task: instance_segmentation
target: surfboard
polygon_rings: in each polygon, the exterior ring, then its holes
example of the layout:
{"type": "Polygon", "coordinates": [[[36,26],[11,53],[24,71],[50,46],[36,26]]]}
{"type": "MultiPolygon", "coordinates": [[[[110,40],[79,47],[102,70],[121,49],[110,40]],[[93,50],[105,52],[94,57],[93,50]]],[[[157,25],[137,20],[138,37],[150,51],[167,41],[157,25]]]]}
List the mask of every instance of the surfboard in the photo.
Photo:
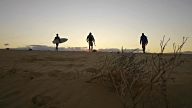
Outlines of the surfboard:
{"type": "Polygon", "coordinates": [[[145,46],[147,46],[148,42],[146,42],[145,46]]]}
{"type": "Polygon", "coordinates": [[[69,39],[65,38],[60,38],[60,42],[59,41],[58,39],[52,41],[53,43],[54,44],[59,43],[63,43],[67,41],[69,39]]]}

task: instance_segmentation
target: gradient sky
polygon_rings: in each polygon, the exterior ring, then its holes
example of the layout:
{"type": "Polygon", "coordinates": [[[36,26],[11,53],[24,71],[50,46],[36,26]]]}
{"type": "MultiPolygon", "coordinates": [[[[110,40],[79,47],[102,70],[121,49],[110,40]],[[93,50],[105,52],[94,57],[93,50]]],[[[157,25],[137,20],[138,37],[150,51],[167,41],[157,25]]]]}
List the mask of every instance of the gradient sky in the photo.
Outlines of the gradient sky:
{"type": "Polygon", "coordinates": [[[60,47],[87,47],[86,38],[90,31],[92,32],[96,40],[96,45],[95,49],[106,48],[121,48],[121,46],[128,49],[141,48],[139,41],[142,32],[148,37],[149,43],[147,46],[147,51],[154,52],[159,52],[160,48],[159,43],[165,34],[166,39],[171,38],[165,51],[168,52],[172,52],[172,43],[181,44],[183,37],[189,37],[182,51],[192,51],[192,0],[0,0],[0,48],[6,48],[4,44],[8,43],[10,48],[23,47],[30,45],[39,45],[56,46],[51,43],[57,32],[61,36],[69,39],[66,43],[60,44],[60,47]]]}

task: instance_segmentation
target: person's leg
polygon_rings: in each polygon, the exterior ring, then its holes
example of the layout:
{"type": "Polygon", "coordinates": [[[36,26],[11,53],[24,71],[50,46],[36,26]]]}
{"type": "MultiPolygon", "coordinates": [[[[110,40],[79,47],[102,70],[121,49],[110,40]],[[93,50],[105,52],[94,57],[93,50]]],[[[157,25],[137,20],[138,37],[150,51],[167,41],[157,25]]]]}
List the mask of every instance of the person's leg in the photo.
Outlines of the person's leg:
{"type": "Polygon", "coordinates": [[[56,43],[56,51],[58,51],[58,43],[56,43]]]}
{"type": "Polygon", "coordinates": [[[144,54],[145,52],[145,47],[144,45],[143,52],[144,54]]]}
{"type": "Polygon", "coordinates": [[[93,46],[91,46],[91,52],[93,52],[93,46]]]}
{"type": "Polygon", "coordinates": [[[92,53],[93,49],[93,42],[92,41],[90,43],[91,49],[90,49],[92,53]]]}
{"type": "Polygon", "coordinates": [[[93,47],[92,42],[93,41],[89,41],[89,52],[93,51],[92,50],[92,45],[93,47]]]}
{"type": "Polygon", "coordinates": [[[90,44],[89,46],[89,53],[90,51],[90,44]]]}
{"type": "Polygon", "coordinates": [[[145,46],[146,45],[142,44],[143,53],[145,53],[145,46]]]}
{"type": "Polygon", "coordinates": [[[89,53],[90,51],[90,41],[89,43],[89,53]]]}

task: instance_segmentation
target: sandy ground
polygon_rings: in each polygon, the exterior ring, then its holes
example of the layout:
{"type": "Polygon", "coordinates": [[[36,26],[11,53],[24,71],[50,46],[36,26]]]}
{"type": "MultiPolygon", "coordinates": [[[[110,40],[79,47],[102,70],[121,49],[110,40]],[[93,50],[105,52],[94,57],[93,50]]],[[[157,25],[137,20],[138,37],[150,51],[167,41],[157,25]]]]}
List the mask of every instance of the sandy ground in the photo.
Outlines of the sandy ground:
{"type": "MultiPolygon", "coordinates": [[[[92,66],[99,63],[102,63],[106,55],[110,55],[112,53],[105,53],[99,52],[95,53],[79,52],[66,52],[44,51],[24,51],[4,50],[0,50],[0,108],[53,108],[123,108],[123,107],[117,96],[116,92],[110,90],[101,84],[97,83],[86,83],[85,81],[89,79],[88,77],[79,77],[74,79],[75,72],[92,66]]],[[[168,87],[171,106],[174,108],[183,108],[187,104],[187,108],[192,108],[192,55],[183,55],[182,58],[186,58],[185,62],[174,70],[174,74],[176,77],[175,83],[170,83],[168,87]]],[[[138,54],[138,57],[144,57],[149,56],[152,54],[138,54]]],[[[173,55],[165,55],[169,57],[173,55]]]]}

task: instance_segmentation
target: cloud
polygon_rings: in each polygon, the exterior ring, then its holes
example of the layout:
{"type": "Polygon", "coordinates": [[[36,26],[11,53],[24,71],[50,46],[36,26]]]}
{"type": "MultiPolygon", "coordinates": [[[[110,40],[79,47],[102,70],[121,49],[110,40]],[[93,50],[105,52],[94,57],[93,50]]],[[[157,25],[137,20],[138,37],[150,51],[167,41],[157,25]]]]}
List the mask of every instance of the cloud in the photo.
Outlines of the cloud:
{"type": "Polygon", "coordinates": [[[55,47],[43,45],[30,45],[26,46],[27,49],[31,48],[33,50],[54,50],[55,48],[55,47]]]}
{"type": "MultiPolygon", "coordinates": [[[[117,48],[107,48],[103,49],[98,49],[98,52],[121,52],[121,50],[117,48]]],[[[124,49],[124,52],[130,52],[141,53],[142,51],[142,49],[137,48],[135,49],[124,49]]]]}
{"type": "MultiPolygon", "coordinates": [[[[27,47],[32,49],[35,50],[55,50],[55,47],[43,45],[28,45],[27,47]]],[[[87,50],[87,47],[59,47],[59,51],[83,51],[87,50]]]]}
{"type": "Polygon", "coordinates": [[[99,52],[120,52],[120,50],[116,48],[108,48],[104,49],[98,49],[99,52]]]}
{"type": "MultiPolygon", "coordinates": [[[[55,49],[56,48],[52,46],[42,45],[28,45],[24,47],[13,48],[11,49],[18,50],[26,50],[30,49],[35,50],[47,50],[54,51],[55,49]]],[[[59,51],[87,51],[88,50],[87,47],[59,47],[59,51]]]]}
{"type": "MultiPolygon", "coordinates": [[[[56,48],[52,46],[42,45],[28,45],[24,47],[13,48],[11,49],[20,50],[30,50],[28,49],[37,50],[47,50],[54,51],[55,49],[56,48]]],[[[88,51],[88,47],[59,47],[59,51],[88,51]]],[[[121,50],[117,48],[107,48],[103,49],[101,48],[96,50],[99,52],[121,52],[121,50]]],[[[125,49],[124,53],[125,52],[130,52],[141,53],[142,51],[141,49],[137,48],[135,49],[125,49]]]]}
{"type": "Polygon", "coordinates": [[[7,46],[10,44],[7,43],[3,45],[7,46]]]}
{"type": "MultiPolygon", "coordinates": [[[[183,54],[192,54],[192,51],[182,51],[184,52],[180,52],[183,54]]],[[[173,54],[175,52],[170,52],[167,54],[173,54]]]]}
{"type": "Polygon", "coordinates": [[[192,51],[185,51],[183,52],[181,53],[183,54],[192,54],[192,51]]]}
{"type": "MultiPolygon", "coordinates": [[[[29,48],[33,50],[44,50],[55,51],[55,47],[51,46],[43,45],[28,45],[25,47],[12,48],[10,49],[19,50],[29,50],[29,48]]],[[[88,51],[88,48],[86,47],[59,47],[59,51],[88,51]]],[[[96,50],[99,52],[121,52],[121,49],[115,48],[101,48],[96,50]]],[[[126,49],[126,47],[124,52],[131,52],[138,53],[142,53],[142,49],[137,48],[133,49],[126,49]]],[[[192,51],[185,51],[183,52],[181,53],[183,54],[192,54],[192,51]]],[[[150,53],[148,50],[147,53],[150,53]]]]}

